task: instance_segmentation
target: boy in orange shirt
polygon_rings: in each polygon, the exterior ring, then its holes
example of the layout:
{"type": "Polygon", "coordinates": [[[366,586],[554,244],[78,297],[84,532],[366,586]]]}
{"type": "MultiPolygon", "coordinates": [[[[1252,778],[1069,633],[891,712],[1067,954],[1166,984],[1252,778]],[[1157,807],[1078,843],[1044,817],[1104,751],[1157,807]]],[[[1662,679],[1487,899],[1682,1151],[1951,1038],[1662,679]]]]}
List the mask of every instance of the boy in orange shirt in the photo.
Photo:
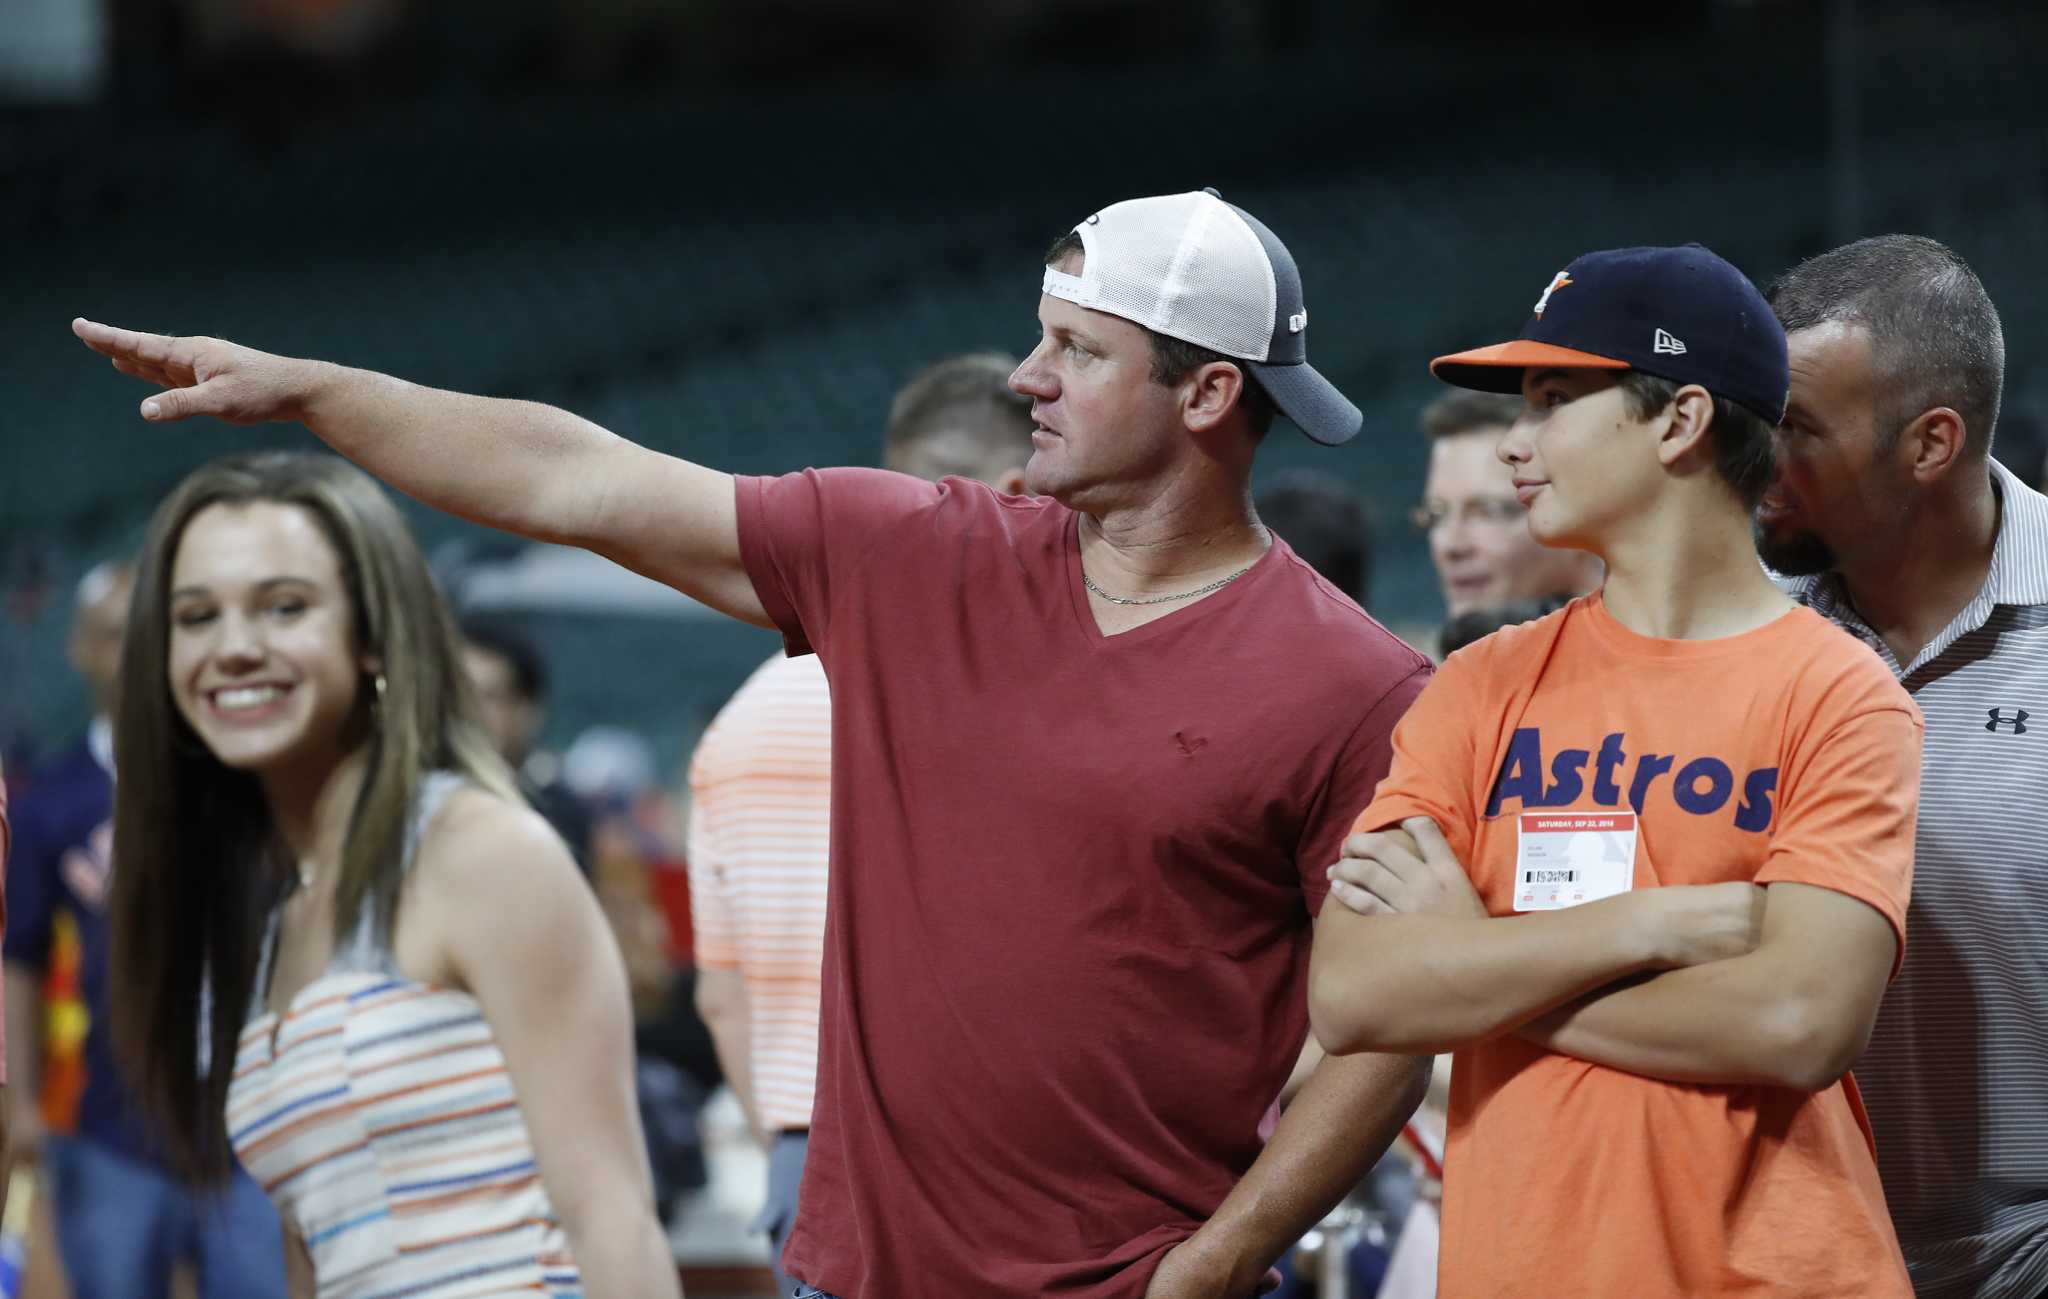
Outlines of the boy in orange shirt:
{"type": "Polygon", "coordinates": [[[1525,410],[1499,444],[1538,541],[1591,551],[1606,561],[1606,587],[1539,621],[1506,629],[1451,657],[1395,730],[1393,766],[1345,847],[1315,941],[1310,1004],[1316,1034],[1329,1051],[1455,1051],[1438,1288],[1444,1296],[1910,1296],[1855,1085],[1848,1075],[1903,952],[1922,730],[1917,708],[1870,650],[1781,594],[1757,565],[1748,517],[1766,484],[1788,384],[1784,335],[1753,285],[1724,260],[1694,246],[1590,253],[1551,280],[1521,340],[1437,359],[1431,370],[1453,385],[1522,393],[1525,410]]]}

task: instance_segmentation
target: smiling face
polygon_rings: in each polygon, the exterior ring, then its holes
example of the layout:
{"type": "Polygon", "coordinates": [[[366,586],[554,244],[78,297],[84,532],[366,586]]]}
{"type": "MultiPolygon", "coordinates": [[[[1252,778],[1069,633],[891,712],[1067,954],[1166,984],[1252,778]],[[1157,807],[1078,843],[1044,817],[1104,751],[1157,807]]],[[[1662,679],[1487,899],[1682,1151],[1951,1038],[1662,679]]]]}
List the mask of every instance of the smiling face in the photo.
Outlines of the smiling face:
{"type": "Polygon", "coordinates": [[[360,739],[366,665],[356,648],[355,613],[334,548],[312,513],[302,506],[259,501],[208,506],[191,517],[178,543],[171,570],[167,664],[168,687],[178,711],[218,760],[229,767],[263,775],[337,762],[360,739]]]}
{"type": "Polygon", "coordinates": [[[1617,371],[1593,369],[1540,369],[1525,372],[1522,384],[1525,409],[1498,444],[1497,455],[1509,468],[1516,497],[1527,509],[1530,532],[1540,544],[1603,553],[1622,523],[1643,513],[1664,478],[1652,438],[1643,435],[1642,423],[1631,416],[1617,371]]]}
{"type": "Polygon", "coordinates": [[[1829,322],[1788,335],[1791,389],[1786,415],[1775,437],[1776,473],[1754,516],[1754,533],[1761,558],[1774,570],[1791,576],[1824,572],[1873,543],[1895,535],[1905,515],[1906,476],[1893,477],[1878,410],[1881,390],[1873,372],[1869,334],[1860,326],[1829,322]]]}
{"type": "MultiPolygon", "coordinates": [[[[1027,491],[1053,497],[1073,509],[1097,508],[1118,501],[1130,487],[1164,473],[1187,442],[1179,414],[1180,391],[1152,380],[1153,351],[1147,331],[1130,321],[1042,294],[1038,314],[1042,338],[1010,378],[1011,389],[1032,399],[1033,451],[1024,471],[1027,491]]],[[[1077,275],[1082,261],[1077,253],[1060,262],[1056,268],[1077,275]]]]}

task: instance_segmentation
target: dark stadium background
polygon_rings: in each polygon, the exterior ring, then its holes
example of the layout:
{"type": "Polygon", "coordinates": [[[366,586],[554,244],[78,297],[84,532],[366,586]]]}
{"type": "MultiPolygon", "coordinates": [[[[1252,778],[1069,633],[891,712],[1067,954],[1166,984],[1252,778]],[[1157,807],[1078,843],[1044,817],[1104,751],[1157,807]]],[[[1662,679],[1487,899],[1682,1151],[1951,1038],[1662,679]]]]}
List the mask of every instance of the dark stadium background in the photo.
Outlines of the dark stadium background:
{"type": "MultiPolygon", "coordinates": [[[[74,582],[89,564],[133,548],[154,500],[201,460],[237,447],[312,444],[302,429],[146,428],[133,413],[143,392],[70,339],[72,315],[340,360],[443,386],[556,401],[640,441],[742,472],[872,461],[889,394],[922,364],[965,348],[1029,346],[1042,248],[1078,218],[1116,198],[1213,184],[1281,232],[1305,271],[1314,361],[1366,410],[1366,435],[1335,453],[1278,432],[1261,470],[1314,464],[1366,493],[1375,517],[1374,611],[1391,623],[1424,628],[1441,614],[1420,538],[1406,526],[1426,450],[1415,423],[1431,354],[1512,334],[1548,277],[1578,251],[1617,244],[1702,240],[1764,282],[1795,260],[1861,234],[1907,230],[1947,240],[1975,265],[2006,318],[2009,409],[2047,406],[2048,7],[2022,4],[1740,1],[1562,6],[1207,0],[102,0],[20,0],[0,34],[0,735],[11,765],[50,751],[87,709],[61,650],[74,582]]],[[[601,721],[640,728],[669,766],[773,639],[665,600],[590,608],[583,589],[508,567],[522,545],[416,508],[420,536],[459,598],[524,607],[555,666],[554,741],[601,721]]]]}

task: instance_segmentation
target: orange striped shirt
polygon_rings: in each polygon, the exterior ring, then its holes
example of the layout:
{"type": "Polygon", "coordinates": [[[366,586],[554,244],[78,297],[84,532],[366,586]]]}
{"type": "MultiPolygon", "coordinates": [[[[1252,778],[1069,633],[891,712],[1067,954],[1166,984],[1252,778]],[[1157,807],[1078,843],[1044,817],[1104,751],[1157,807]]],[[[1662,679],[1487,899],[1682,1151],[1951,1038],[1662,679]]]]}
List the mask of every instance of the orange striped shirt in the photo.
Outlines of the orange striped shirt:
{"type": "Polygon", "coordinates": [[[810,1124],[816,1068],[821,964],[826,911],[830,822],[830,697],[823,668],[814,654],[790,659],[778,655],[756,670],[709,726],[691,763],[692,801],[688,856],[697,964],[704,968],[739,970],[747,992],[752,1080],[762,1122],[772,1128],[805,1128],[810,1124]]]}

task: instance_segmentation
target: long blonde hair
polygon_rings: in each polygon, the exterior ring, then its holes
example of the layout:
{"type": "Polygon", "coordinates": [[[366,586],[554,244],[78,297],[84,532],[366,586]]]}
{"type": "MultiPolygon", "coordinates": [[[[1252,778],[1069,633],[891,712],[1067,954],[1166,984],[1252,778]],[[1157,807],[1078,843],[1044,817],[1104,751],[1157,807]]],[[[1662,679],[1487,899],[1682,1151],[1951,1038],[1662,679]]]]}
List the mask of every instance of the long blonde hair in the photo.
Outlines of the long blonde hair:
{"type": "Polygon", "coordinates": [[[336,941],[345,940],[368,905],[386,930],[395,920],[414,797],[426,772],[445,768],[516,801],[514,780],[478,723],[452,620],[413,535],[389,498],[366,474],[334,456],[268,451],[214,461],[188,476],[156,510],[139,564],[121,666],[123,682],[116,728],[115,866],[111,905],[113,1033],[130,1081],[159,1122],[173,1165],[194,1182],[223,1182],[234,1165],[225,1122],[226,1093],[253,988],[263,928],[291,878],[256,778],[223,765],[191,729],[172,700],[167,673],[172,568],[184,530],[197,513],[215,504],[282,503],[306,509],[334,547],[353,612],[357,651],[381,662],[381,683],[363,682],[358,705],[368,710],[366,768],[344,841],[335,906],[336,941]],[[210,993],[210,1023],[202,1025],[201,1000],[210,993]]]}

